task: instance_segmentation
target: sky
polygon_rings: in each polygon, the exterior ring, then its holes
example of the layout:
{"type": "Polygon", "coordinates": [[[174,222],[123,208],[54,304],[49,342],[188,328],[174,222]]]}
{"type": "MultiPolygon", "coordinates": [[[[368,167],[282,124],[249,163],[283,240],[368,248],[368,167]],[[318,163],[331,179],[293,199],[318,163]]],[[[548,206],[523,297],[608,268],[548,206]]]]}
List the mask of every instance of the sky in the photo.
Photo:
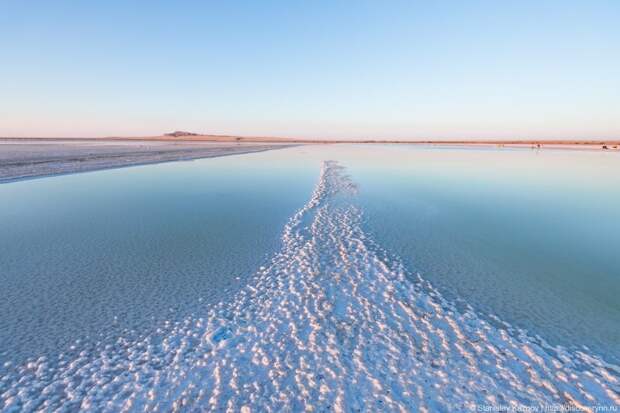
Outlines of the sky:
{"type": "Polygon", "coordinates": [[[175,130],[220,134],[330,138],[460,139],[465,138],[620,138],[620,1],[391,1],[113,1],[36,1],[0,0],[0,136],[131,136],[156,135],[175,130]]]}

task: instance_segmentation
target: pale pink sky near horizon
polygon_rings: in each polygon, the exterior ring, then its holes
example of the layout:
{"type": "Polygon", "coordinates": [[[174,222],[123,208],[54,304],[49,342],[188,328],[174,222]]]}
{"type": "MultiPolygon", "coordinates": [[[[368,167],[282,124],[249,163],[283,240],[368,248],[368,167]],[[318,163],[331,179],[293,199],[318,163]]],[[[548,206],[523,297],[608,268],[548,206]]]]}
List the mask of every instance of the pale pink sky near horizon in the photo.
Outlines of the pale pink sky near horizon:
{"type": "Polygon", "coordinates": [[[339,125],[323,127],[314,125],[305,131],[295,125],[275,129],[261,125],[245,125],[240,121],[238,126],[204,127],[190,127],[181,123],[167,125],[163,121],[161,127],[153,126],[161,123],[154,119],[146,125],[136,125],[132,127],[120,127],[117,122],[112,121],[99,124],[77,119],[68,125],[52,121],[38,127],[35,122],[24,122],[23,126],[8,127],[4,125],[0,126],[0,137],[16,137],[20,138],[37,137],[88,137],[155,136],[178,130],[215,135],[254,136],[330,139],[437,139],[557,139],[595,139],[620,140],[620,125],[613,127],[613,121],[607,122],[608,128],[602,127],[598,130],[577,124],[567,124],[562,128],[555,127],[551,130],[543,125],[523,125],[519,127],[503,127],[490,123],[486,125],[430,125],[407,128],[396,131],[393,125],[339,125]]]}

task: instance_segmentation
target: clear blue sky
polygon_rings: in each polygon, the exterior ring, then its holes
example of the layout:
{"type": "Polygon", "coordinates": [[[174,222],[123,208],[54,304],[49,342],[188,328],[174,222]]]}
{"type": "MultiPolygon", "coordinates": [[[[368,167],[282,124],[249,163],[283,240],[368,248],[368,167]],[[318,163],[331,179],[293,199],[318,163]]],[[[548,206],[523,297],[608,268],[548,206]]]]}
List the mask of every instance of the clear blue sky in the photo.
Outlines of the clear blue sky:
{"type": "Polygon", "coordinates": [[[536,137],[620,138],[620,1],[381,1],[217,1],[38,1],[0,0],[0,136],[88,136],[157,134],[177,129],[213,133],[315,137],[480,138],[536,137]]]}

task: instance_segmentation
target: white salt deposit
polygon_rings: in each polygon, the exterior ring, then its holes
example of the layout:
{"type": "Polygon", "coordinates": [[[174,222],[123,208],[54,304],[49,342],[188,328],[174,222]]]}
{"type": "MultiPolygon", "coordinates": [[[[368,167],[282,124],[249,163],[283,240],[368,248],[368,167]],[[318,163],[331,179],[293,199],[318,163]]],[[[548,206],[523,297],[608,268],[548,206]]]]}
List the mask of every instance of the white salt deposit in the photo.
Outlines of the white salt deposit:
{"type": "Polygon", "coordinates": [[[229,299],[179,322],[164,325],[154,334],[138,339],[119,338],[117,343],[80,348],[80,344],[55,360],[39,359],[20,366],[9,366],[9,373],[0,379],[0,408],[5,411],[68,410],[81,408],[86,411],[323,411],[468,411],[493,406],[545,406],[569,403],[578,406],[620,406],[620,369],[588,353],[555,347],[498,321],[490,324],[470,309],[457,309],[417,275],[409,274],[400,261],[376,245],[361,228],[362,213],[355,205],[356,186],[335,162],[326,162],[311,200],[289,222],[283,232],[281,251],[252,277],[246,287],[229,299]]]}

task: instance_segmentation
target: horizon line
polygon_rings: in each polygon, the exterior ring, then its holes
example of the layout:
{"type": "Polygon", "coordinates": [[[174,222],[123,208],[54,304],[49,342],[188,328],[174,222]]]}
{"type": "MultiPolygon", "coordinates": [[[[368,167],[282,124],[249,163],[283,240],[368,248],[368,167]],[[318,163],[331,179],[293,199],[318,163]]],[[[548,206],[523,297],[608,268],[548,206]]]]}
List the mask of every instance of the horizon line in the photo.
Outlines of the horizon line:
{"type": "Polygon", "coordinates": [[[577,138],[504,138],[500,139],[492,138],[431,138],[401,138],[397,139],[391,138],[306,138],[290,136],[269,136],[198,133],[179,131],[157,135],[139,135],[123,136],[119,135],[103,136],[19,136],[0,136],[0,140],[46,140],[50,139],[83,140],[112,140],[179,141],[217,141],[260,142],[320,143],[395,143],[428,144],[509,144],[515,145],[524,144],[532,145],[541,144],[572,145],[620,145],[620,137],[614,138],[589,138],[585,139],[577,138]]]}

